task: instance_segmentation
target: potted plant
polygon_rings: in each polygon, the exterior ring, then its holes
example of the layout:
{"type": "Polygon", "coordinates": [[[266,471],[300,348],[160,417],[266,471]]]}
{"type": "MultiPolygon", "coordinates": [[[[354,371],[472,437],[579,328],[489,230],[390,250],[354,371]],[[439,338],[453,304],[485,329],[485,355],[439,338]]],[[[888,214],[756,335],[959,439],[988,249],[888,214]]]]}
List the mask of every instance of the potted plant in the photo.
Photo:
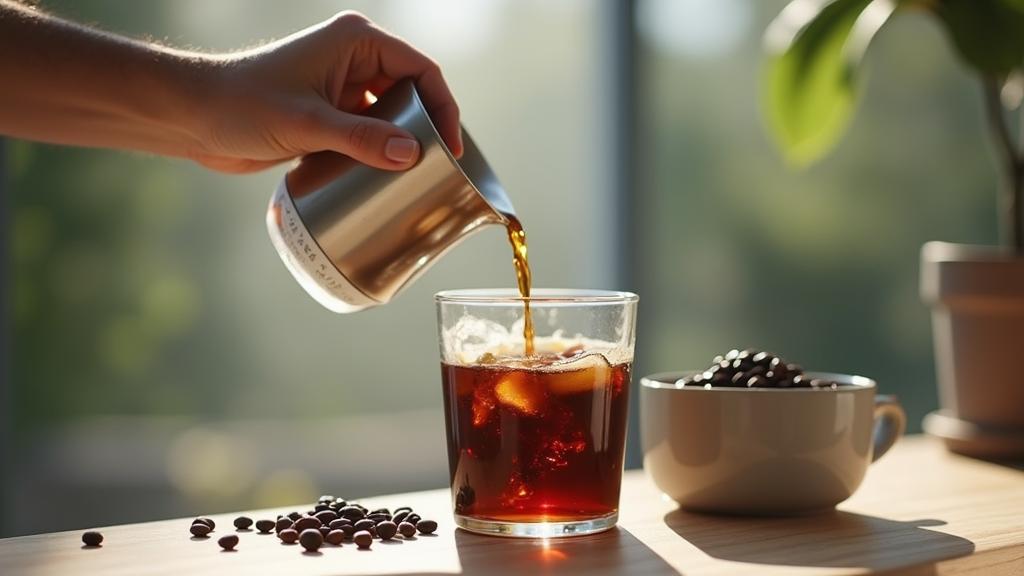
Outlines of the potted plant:
{"type": "Polygon", "coordinates": [[[1019,366],[1024,350],[1024,155],[1022,127],[1013,128],[1012,115],[1020,116],[1021,91],[1024,84],[1024,0],[793,0],[769,25],[764,39],[768,57],[763,95],[769,131],[791,164],[808,165],[826,154],[842,136],[855,108],[860,65],[871,39],[891,18],[911,10],[926,11],[938,19],[961,60],[976,74],[984,94],[985,120],[995,145],[1002,187],[998,195],[1003,241],[1001,246],[977,246],[928,241],[921,249],[921,297],[931,306],[940,409],[926,416],[924,430],[943,439],[951,451],[978,457],[996,459],[1024,457],[1024,370],[1019,366]]]}

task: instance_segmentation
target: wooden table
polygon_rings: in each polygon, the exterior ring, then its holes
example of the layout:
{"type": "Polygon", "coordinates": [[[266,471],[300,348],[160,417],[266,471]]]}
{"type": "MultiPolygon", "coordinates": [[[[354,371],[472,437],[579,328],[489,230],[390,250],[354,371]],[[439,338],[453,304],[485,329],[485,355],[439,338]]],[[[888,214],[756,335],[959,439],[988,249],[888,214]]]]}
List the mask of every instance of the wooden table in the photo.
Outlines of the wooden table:
{"type": "MultiPolygon", "coordinates": [[[[626,472],[619,528],[594,536],[536,541],[479,536],[454,528],[447,489],[365,499],[364,505],[394,508],[405,504],[440,522],[437,533],[407,541],[375,542],[370,550],[360,550],[350,543],[309,554],[296,545],[283,545],[275,536],[243,531],[236,551],[222,552],[213,538],[193,540],[187,532],[192,518],[101,528],[106,540],[100,548],[83,548],[80,531],[35,535],[0,540],[0,574],[5,576],[165,574],[169,575],[230,574],[265,575],[424,574],[503,574],[768,575],[894,574],[920,576],[975,573],[987,576],[1024,575],[1024,471],[948,454],[938,441],[920,435],[904,438],[896,448],[873,466],[860,490],[833,514],[805,518],[771,519],[723,517],[685,513],[663,498],[641,471],[626,472]]],[[[213,516],[219,525],[215,536],[233,532],[232,521],[237,514],[213,516]]],[[[272,517],[280,510],[246,512],[253,518],[272,517]]]]}

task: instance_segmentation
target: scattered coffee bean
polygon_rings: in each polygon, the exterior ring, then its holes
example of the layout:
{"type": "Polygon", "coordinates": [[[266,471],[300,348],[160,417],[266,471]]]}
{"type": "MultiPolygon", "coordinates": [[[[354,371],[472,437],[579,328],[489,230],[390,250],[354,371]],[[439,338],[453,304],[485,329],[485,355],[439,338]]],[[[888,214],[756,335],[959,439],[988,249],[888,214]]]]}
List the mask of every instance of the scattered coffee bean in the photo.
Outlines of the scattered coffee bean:
{"type": "Polygon", "coordinates": [[[103,540],[103,536],[100,532],[96,531],[87,531],[83,533],[82,538],[83,543],[87,546],[100,546],[103,540]]]}
{"type": "Polygon", "coordinates": [[[365,512],[360,507],[349,504],[349,505],[339,509],[337,512],[339,517],[346,518],[354,522],[365,517],[365,512]]]}
{"type": "MultiPolygon", "coordinates": [[[[325,543],[335,546],[341,546],[345,540],[352,540],[360,549],[369,549],[376,538],[385,541],[393,539],[399,534],[406,539],[414,541],[417,532],[424,535],[434,533],[438,527],[436,521],[423,519],[408,506],[396,508],[393,513],[387,508],[378,508],[371,511],[357,502],[351,502],[325,494],[307,514],[296,511],[278,515],[275,520],[265,518],[254,521],[247,516],[238,516],[233,521],[234,527],[240,532],[248,531],[252,527],[264,534],[274,531],[283,544],[300,544],[306,551],[313,552],[319,550],[325,543]]],[[[212,518],[202,516],[196,518],[190,527],[190,533],[199,538],[206,538],[216,527],[212,518]]],[[[241,536],[235,532],[218,538],[218,545],[226,551],[234,551],[239,544],[241,536]]],[[[99,546],[104,538],[97,532],[85,532],[81,538],[87,546],[99,546]]],[[[754,370],[753,364],[748,370],[754,370]]]]}
{"type": "Polygon", "coordinates": [[[376,532],[378,537],[383,540],[388,540],[392,538],[396,535],[398,528],[396,524],[389,520],[384,520],[376,525],[376,532]]]}
{"type": "Polygon", "coordinates": [[[326,536],[324,537],[324,541],[329,544],[336,545],[340,546],[345,538],[345,533],[341,530],[336,529],[334,530],[330,530],[326,536]]]}
{"type": "Polygon", "coordinates": [[[278,533],[285,529],[293,528],[294,522],[287,516],[280,518],[276,521],[275,529],[278,533]]]}
{"type": "Polygon", "coordinates": [[[398,530],[401,535],[406,538],[409,538],[415,535],[416,531],[416,526],[408,522],[401,522],[398,526],[398,530]]]}
{"type": "Polygon", "coordinates": [[[196,521],[190,527],[190,532],[193,536],[202,538],[207,537],[211,530],[208,524],[196,521]]]}
{"type": "Polygon", "coordinates": [[[300,533],[307,529],[314,529],[318,528],[323,524],[316,517],[310,516],[304,516],[295,521],[294,528],[300,533]]]}
{"type": "Polygon", "coordinates": [[[308,551],[315,551],[320,548],[324,541],[323,536],[318,529],[311,528],[302,531],[299,535],[299,544],[308,551]]]}
{"type": "Polygon", "coordinates": [[[374,521],[367,518],[365,518],[358,521],[354,524],[356,531],[366,531],[372,534],[374,533],[376,524],[375,525],[374,521]]]}
{"type": "Polygon", "coordinates": [[[338,518],[337,512],[327,509],[318,512],[314,515],[322,524],[327,525],[332,521],[338,518]]]}
{"type": "Polygon", "coordinates": [[[344,518],[339,518],[332,520],[329,524],[330,529],[340,529],[341,526],[348,524],[352,524],[351,520],[344,518]]]}
{"type": "Polygon", "coordinates": [[[268,533],[274,530],[276,525],[275,521],[267,519],[262,519],[255,522],[255,526],[257,530],[261,533],[268,533]]]}
{"type": "Polygon", "coordinates": [[[370,548],[372,543],[373,537],[370,532],[363,530],[364,531],[359,531],[354,534],[353,539],[355,543],[359,548],[366,549],[370,548]]]}
{"type": "Polygon", "coordinates": [[[421,520],[415,525],[418,531],[423,534],[430,534],[434,532],[437,528],[437,522],[432,520],[421,520]]]}
{"type": "Polygon", "coordinates": [[[239,542],[239,538],[237,534],[230,534],[223,536],[218,540],[218,544],[225,550],[233,550],[238,543],[239,542]]]}

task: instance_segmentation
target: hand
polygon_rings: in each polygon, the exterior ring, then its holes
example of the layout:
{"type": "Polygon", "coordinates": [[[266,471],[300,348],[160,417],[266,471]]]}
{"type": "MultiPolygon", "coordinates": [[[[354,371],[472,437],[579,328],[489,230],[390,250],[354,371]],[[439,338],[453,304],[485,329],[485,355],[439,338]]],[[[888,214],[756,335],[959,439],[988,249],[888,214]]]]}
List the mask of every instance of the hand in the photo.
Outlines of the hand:
{"type": "Polygon", "coordinates": [[[380,95],[401,78],[411,77],[442,138],[457,158],[462,154],[459,111],[437,64],[402,40],[384,31],[356,12],[343,12],[330,20],[263,47],[225,57],[213,104],[205,113],[207,129],[189,155],[203,166],[226,172],[247,172],[262,169],[310,152],[328,149],[346,154],[363,163],[385,169],[404,169],[414,164],[420,147],[410,133],[388,122],[357,115],[372,102],[366,95],[380,95]]]}
{"type": "Polygon", "coordinates": [[[374,97],[402,78],[412,78],[442,138],[457,158],[463,153],[458,107],[436,63],[399,38],[389,34],[358,13],[345,11],[322,23],[260,48],[230,54],[214,55],[179,50],[126,38],[56,18],[9,0],[0,0],[0,78],[6,79],[0,92],[0,134],[52,143],[133,150],[191,159],[211,169],[234,173],[253,172],[318,151],[332,150],[379,168],[399,170],[412,166],[418,157],[420,147],[408,132],[392,124],[358,115],[374,97]]]}

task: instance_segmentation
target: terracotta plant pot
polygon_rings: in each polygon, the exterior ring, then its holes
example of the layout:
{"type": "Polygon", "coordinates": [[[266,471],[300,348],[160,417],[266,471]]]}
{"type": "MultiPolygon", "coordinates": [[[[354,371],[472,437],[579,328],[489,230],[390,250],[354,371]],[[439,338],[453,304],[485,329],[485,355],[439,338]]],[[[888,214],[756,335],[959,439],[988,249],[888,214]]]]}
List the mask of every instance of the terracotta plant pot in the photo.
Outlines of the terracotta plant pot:
{"type": "Polygon", "coordinates": [[[927,242],[921,250],[921,296],[931,306],[940,409],[926,416],[923,425],[927,433],[940,437],[953,452],[986,459],[1024,459],[1024,259],[1010,251],[993,247],[927,242]]]}

